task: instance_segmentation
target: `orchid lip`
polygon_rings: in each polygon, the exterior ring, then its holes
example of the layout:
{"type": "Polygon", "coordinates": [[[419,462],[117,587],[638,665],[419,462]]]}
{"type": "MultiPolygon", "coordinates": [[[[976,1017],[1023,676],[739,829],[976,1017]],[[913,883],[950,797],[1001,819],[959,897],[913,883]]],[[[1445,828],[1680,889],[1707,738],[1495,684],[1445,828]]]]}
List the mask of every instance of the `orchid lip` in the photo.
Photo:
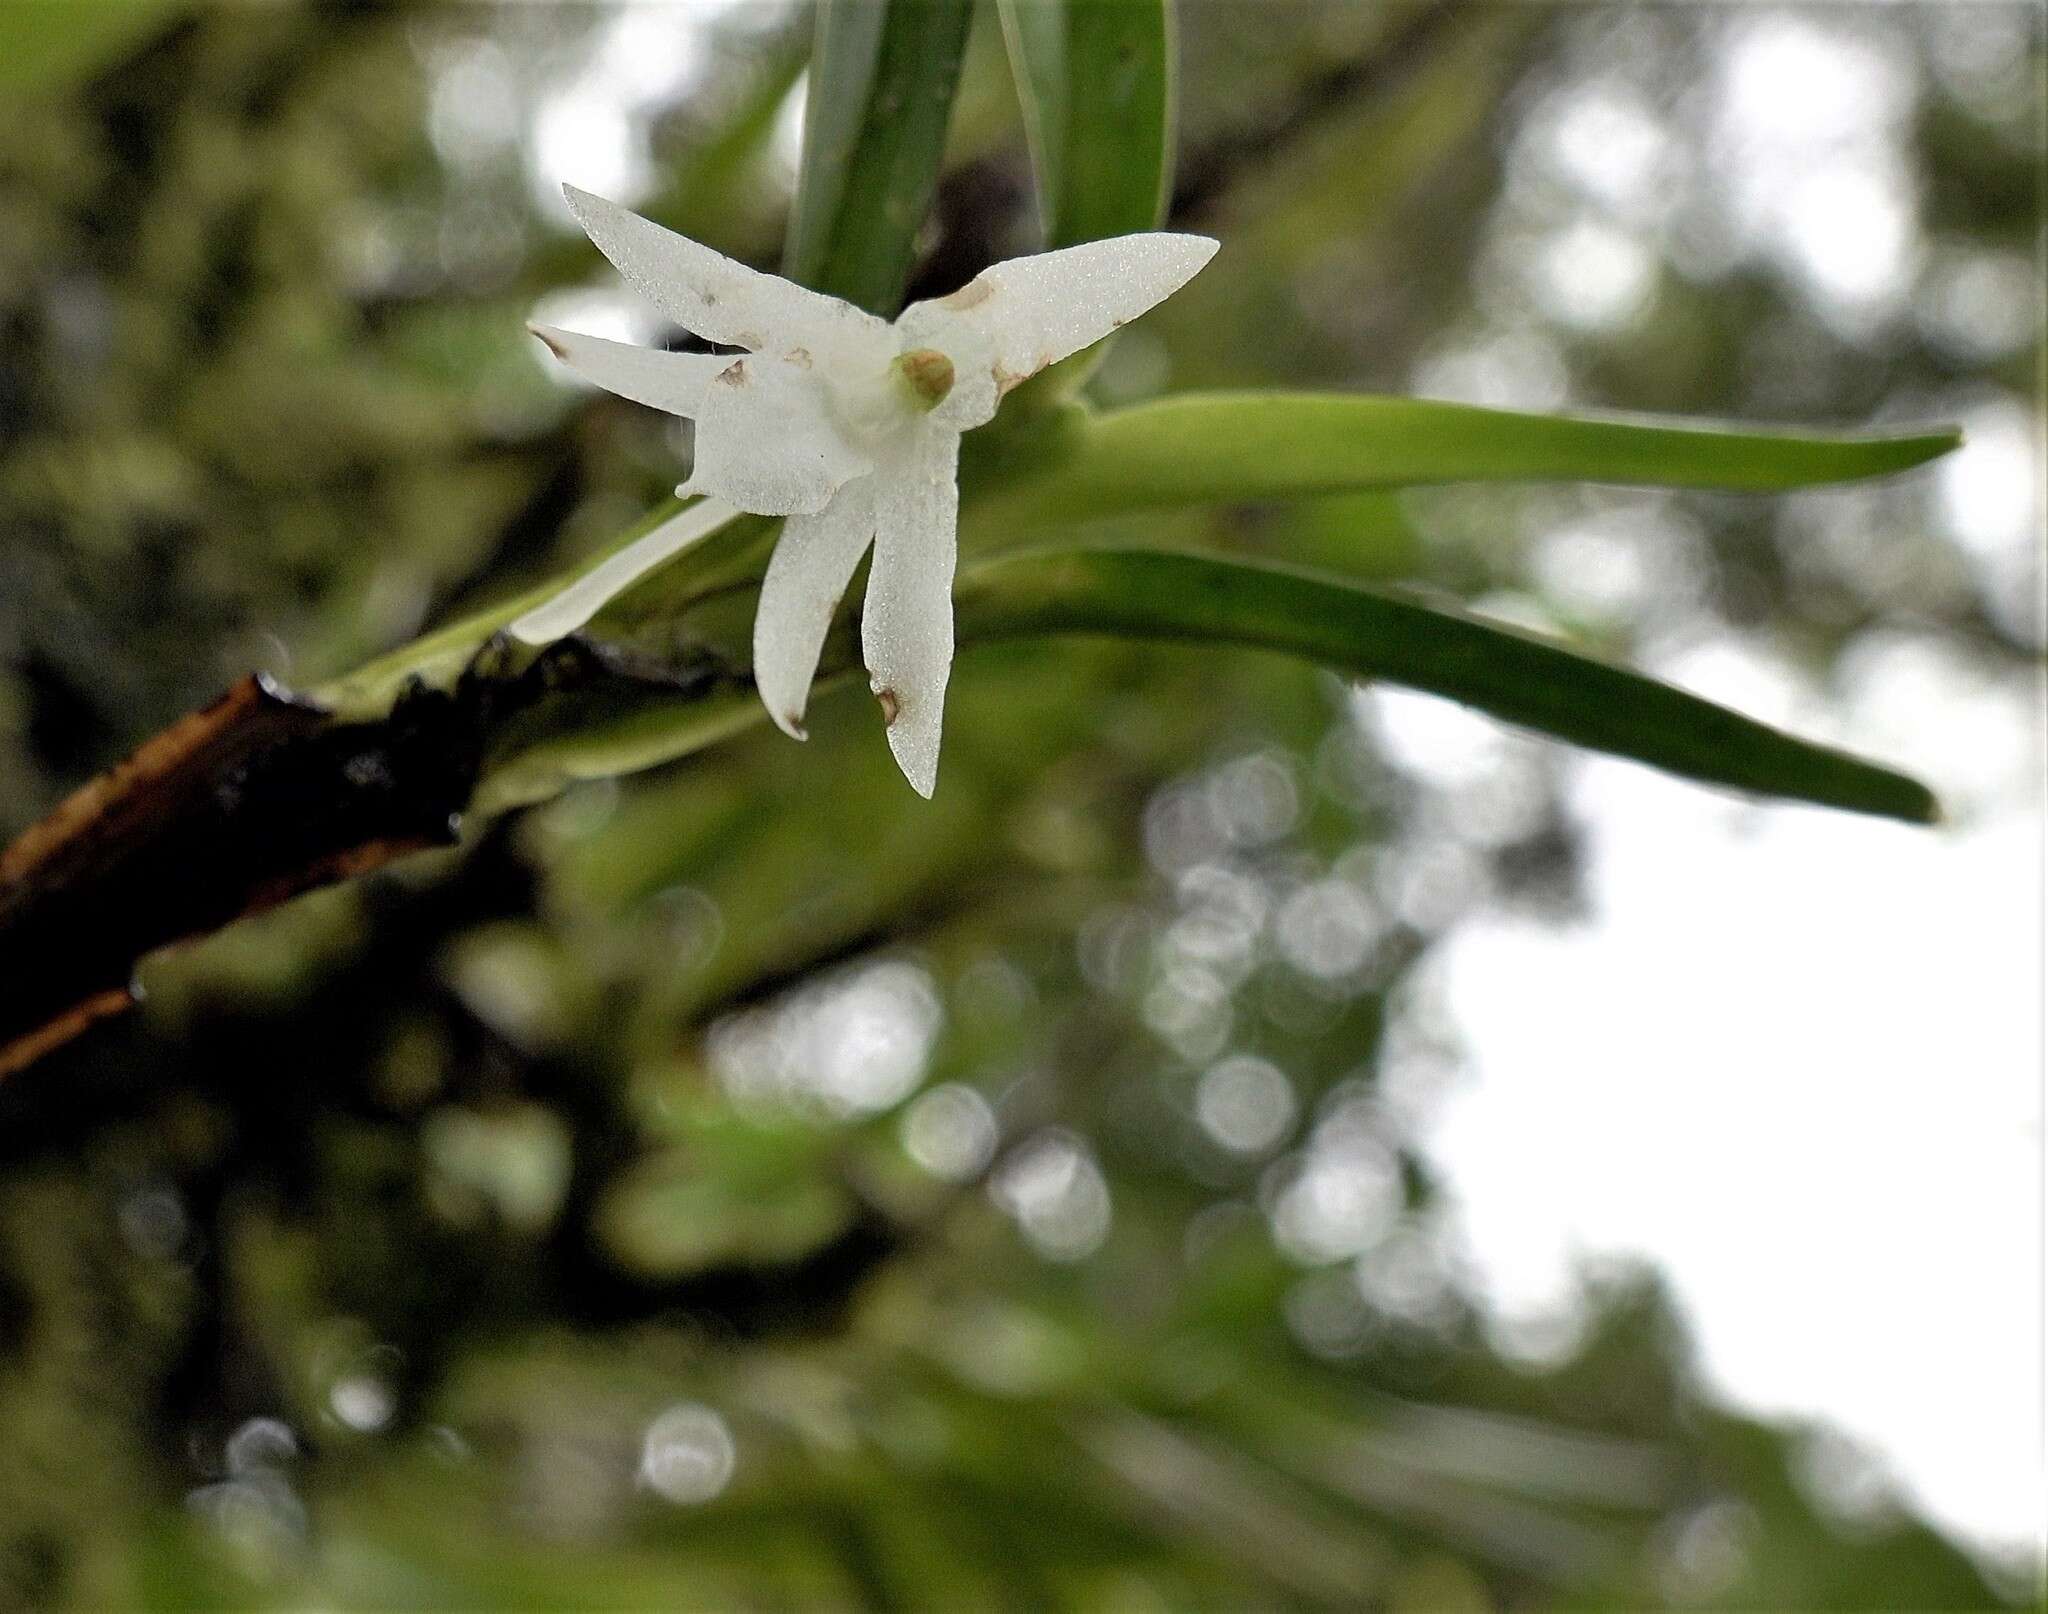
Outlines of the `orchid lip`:
{"type": "Polygon", "coordinates": [[[942,402],[952,391],[955,381],[955,371],[951,358],[935,348],[923,347],[904,352],[894,361],[894,368],[921,409],[928,411],[942,402]]]}

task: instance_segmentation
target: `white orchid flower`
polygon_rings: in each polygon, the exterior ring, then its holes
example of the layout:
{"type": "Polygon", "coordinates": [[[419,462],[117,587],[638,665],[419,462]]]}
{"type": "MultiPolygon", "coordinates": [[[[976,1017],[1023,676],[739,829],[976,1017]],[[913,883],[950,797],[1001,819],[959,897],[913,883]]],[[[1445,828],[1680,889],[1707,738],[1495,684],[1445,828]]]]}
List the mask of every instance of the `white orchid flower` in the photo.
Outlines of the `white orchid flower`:
{"type": "Polygon", "coordinates": [[[809,691],[835,607],[871,542],[875,548],[862,618],[863,654],[895,758],[914,789],[928,798],[934,789],[944,697],[954,647],[951,591],[955,565],[959,437],[992,418],[1002,395],[1046,367],[1094,343],[1180,289],[1217,250],[1209,238],[1173,233],[1135,234],[1002,263],[947,297],[910,306],[891,324],[839,300],[745,267],[597,196],[565,186],[575,217],[633,290],[701,339],[745,350],[741,355],[657,351],[539,326],[533,330],[568,367],[605,390],[696,421],[694,469],[677,493],[707,497],[511,625],[516,636],[541,644],[579,628],[617,592],[739,511],[787,518],[761,589],[753,643],[755,683],[774,722],[799,740],[809,691]]]}

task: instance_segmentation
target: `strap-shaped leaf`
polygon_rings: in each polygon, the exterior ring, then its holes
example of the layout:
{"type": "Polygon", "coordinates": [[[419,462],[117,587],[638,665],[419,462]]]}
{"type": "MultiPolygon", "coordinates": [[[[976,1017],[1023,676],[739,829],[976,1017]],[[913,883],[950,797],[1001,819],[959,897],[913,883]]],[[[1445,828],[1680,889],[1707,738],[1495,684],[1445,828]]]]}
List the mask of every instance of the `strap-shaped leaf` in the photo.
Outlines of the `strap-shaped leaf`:
{"type": "Polygon", "coordinates": [[[1018,555],[982,568],[962,584],[960,624],[962,641],[1060,633],[1090,633],[1235,645],[1289,652],[1354,675],[1385,680],[1444,696],[1553,737],[1716,785],[1916,822],[1936,820],[1938,805],[1927,787],[1887,768],[1790,735],[1669,685],[1513,628],[1388,591],[1301,571],[1185,553],[1082,550],[1018,555]]]}
{"type": "Polygon", "coordinates": [[[1955,428],[1855,436],[1668,423],[1648,419],[1530,414],[1422,399],[1314,393],[1193,393],[1099,415],[1069,414],[1047,424],[1042,445],[1019,444],[992,482],[982,513],[1007,522],[1057,521],[1208,502],[1308,496],[1457,481],[1580,481],[1736,491],[1780,491],[1905,471],[1951,450],[1961,441],[1955,428]]]}
{"type": "MultiPolygon", "coordinates": [[[[1171,0],[998,0],[1006,45],[1023,114],[1047,245],[1054,249],[1157,228],[1164,220],[1171,191],[1174,104],[1171,0]]],[[[1057,364],[1022,387],[1007,411],[1013,421],[1043,412],[1079,391],[1108,349],[1103,343],[1057,364]]]]}
{"type": "Polygon", "coordinates": [[[675,531],[680,517],[694,507],[671,499],[660,504],[618,538],[567,572],[504,598],[305,692],[309,698],[348,720],[382,717],[402,691],[413,685],[442,690],[450,689],[487,643],[519,621],[583,591],[606,595],[621,573],[638,578],[626,595],[640,611],[660,611],[676,587],[709,589],[758,578],[759,566],[742,563],[736,577],[731,570],[734,557],[766,551],[766,540],[778,529],[774,520],[738,515],[689,533],[687,543],[673,545],[658,559],[649,558],[646,545],[665,529],[675,531]],[[689,582],[674,579],[676,568],[660,571],[667,557],[685,546],[692,550],[689,582]]]}
{"type": "Polygon", "coordinates": [[[798,193],[785,255],[786,277],[884,316],[895,313],[912,263],[915,237],[930,207],[971,16],[969,0],[819,0],[798,193]]]}
{"type": "Polygon", "coordinates": [[[1171,179],[1172,62],[1169,0],[998,0],[1005,38],[1023,112],[1048,246],[1055,248],[1155,228],[1164,220],[1171,179]]]}

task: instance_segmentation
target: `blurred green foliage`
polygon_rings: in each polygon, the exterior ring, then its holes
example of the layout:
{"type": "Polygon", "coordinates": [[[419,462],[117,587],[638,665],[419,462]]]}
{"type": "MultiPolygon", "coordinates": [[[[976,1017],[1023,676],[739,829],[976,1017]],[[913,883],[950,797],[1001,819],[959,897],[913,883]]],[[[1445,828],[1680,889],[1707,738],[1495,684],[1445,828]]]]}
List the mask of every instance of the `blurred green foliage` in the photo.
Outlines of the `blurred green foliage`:
{"type": "MultiPolygon", "coordinates": [[[[1997,1600],[1972,1561],[1880,1494],[1822,1482],[1833,1436],[1736,1418],[1707,1399],[1652,1275],[1592,1274],[1583,1317],[1554,1342],[1508,1338],[1461,1281],[1413,1120],[1456,1067],[1424,965],[1439,938],[1479,901],[1571,908],[1575,838],[1545,749],[1468,797],[1401,769],[1346,686],[1272,657],[1084,640],[982,645],[962,660],[938,800],[910,798],[857,691],[821,696],[807,747],[758,731],[644,778],[591,783],[366,885],[315,896],[147,968],[148,1006],[0,1089],[0,1605],[30,1607],[1978,1607],[1997,1600]]],[[[629,59],[681,47],[607,9],[352,7],[197,10],[50,67],[0,132],[0,806],[12,831],[164,722],[252,666],[310,682],[589,553],[675,481],[669,423],[551,386],[520,333],[536,299],[586,296],[596,260],[536,199],[542,129],[575,125],[629,59]]],[[[1872,338],[1766,267],[1656,268],[1643,313],[1590,326],[1520,308],[1504,351],[1497,237],[1553,183],[1519,157],[1561,97],[1620,75],[1680,123],[1685,79],[1734,21],[1710,12],[1218,4],[1183,7],[1179,217],[1231,243],[1210,273],[1111,351],[1094,384],[1108,402],[1193,383],[1407,389],[1419,369],[1501,350],[1582,404],[1827,423],[1928,415],[1974,386],[2029,393],[2039,331],[1999,349],[1896,321],[1872,338]]],[[[1906,483],[1783,516],[1738,497],[1487,488],[1117,517],[1098,536],[1298,559],[1536,616],[1595,651],[1622,653],[1677,611],[1770,641],[1821,682],[1901,618],[1993,676],[2025,678],[2037,650],[1906,483]],[[1557,586],[1538,539],[1563,516],[1646,521],[1671,548],[1654,588],[1604,604],[1557,586]]],[[[701,29],[696,66],[637,103],[656,217],[765,262],[791,200],[772,144],[810,19],[750,5],[701,29]]],[[[1930,225],[1959,252],[2033,251],[2036,153],[1998,105],[1957,90],[1934,10],[1852,20],[1919,75],[1911,141],[1930,225]]],[[[1031,236],[1024,144],[991,15],[970,40],[924,271],[1031,236]]]]}

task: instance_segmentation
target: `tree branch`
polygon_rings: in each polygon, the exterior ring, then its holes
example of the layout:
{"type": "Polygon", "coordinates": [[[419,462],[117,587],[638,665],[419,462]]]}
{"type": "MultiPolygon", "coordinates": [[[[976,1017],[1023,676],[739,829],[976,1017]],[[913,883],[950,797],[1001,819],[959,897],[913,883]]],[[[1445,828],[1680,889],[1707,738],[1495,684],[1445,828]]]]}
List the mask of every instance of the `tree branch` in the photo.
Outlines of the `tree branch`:
{"type": "Polygon", "coordinates": [[[488,642],[449,692],[410,686],[380,720],[350,723],[262,678],[245,678],[214,704],[176,723],[21,835],[0,857],[0,1074],[15,1072],[138,998],[131,974],[142,956],[208,933],[307,890],[365,874],[411,851],[453,844],[488,757],[515,723],[558,701],[674,699],[724,677],[723,668],[651,666],[577,638],[532,657],[499,640],[488,642]]]}

